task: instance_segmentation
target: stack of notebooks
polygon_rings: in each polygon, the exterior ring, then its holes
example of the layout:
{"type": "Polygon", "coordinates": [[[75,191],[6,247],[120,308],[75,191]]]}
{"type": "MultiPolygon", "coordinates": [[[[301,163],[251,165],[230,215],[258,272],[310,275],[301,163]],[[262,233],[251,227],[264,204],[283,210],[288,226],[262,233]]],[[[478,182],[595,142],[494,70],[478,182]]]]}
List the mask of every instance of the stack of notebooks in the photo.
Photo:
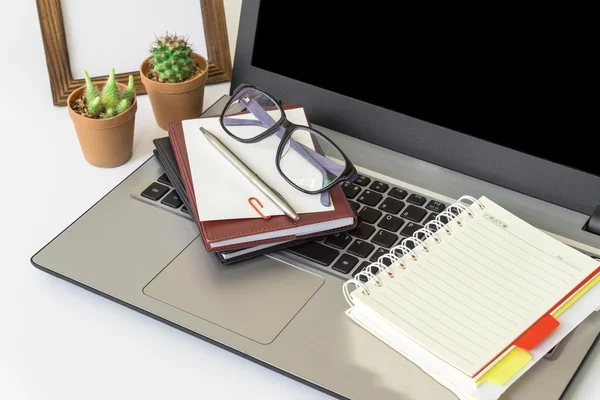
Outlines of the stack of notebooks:
{"type": "Polygon", "coordinates": [[[370,271],[344,283],[344,294],[351,307],[345,313],[355,322],[418,366],[462,399],[496,399],[580,323],[600,306],[600,265],[598,261],[566,245],[530,225],[485,197],[476,199],[465,195],[456,205],[447,208],[458,211],[437,218],[437,223],[427,224],[428,230],[404,240],[386,260],[394,261],[371,266],[370,271]]]}
{"type": "MultiPolygon", "coordinates": [[[[330,204],[326,206],[321,203],[321,196],[304,194],[287,183],[276,169],[275,156],[279,139],[273,136],[254,144],[244,144],[230,137],[221,127],[218,117],[207,117],[170,123],[168,137],[155,140],[155,154],[185,204],[194,216],[207,251],[215,253],[222,263],[231,263],[292,246],[327,235],[352,229],[357,223],[356,215],[338,185],[329,191],[330,204]],[[282,195],[300,216],[299,220],[295,221],[286,216],[222,156],[207,140],[199,128],[204,127],[219,139],[250,168],[254,171],[272,188],[282,195]]],[[[288,119],[298,124],[309,125],[301,106],[284,106],[288,119]]]]}

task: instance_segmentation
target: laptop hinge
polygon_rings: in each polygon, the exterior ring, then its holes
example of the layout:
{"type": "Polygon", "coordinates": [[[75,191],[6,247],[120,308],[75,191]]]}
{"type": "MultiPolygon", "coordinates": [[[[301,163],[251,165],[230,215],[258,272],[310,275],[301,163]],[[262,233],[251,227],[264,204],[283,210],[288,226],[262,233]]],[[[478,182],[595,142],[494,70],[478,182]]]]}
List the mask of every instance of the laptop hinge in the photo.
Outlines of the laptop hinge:
{"type": "Polygon", "coordinates": [[[600,204],[598,204],[584,227],[585,230],[594,233],[598,235],[600,235],[600,204]]]}

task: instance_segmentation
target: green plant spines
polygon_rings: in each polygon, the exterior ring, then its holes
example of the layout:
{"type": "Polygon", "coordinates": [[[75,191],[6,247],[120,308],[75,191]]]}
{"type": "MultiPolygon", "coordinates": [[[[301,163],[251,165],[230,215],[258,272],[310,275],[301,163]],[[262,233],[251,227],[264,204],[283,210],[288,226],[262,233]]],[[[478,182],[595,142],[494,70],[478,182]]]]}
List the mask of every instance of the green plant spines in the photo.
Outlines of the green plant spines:
{"type": "Polygon", "coordinates": [[[129,108],[131,104],[127,99],[123,98],[119,103],[116,108],[117,115],[118,114],[120,114],[124,112],[129,108]]]}
{"type": "Polygon", "coordinates": [[[101,104],[101,100],[99,96],[96,96],[93,101],[89,102],[88,105],[88,110],[89,114],[93,117],[98,117],[100,114],[102,109],[101,104]]]}
{"type": "Polygon", "coordinates": [[[124,92],[123,91],[122,98],[123,100],[127,100],[129,106],[133,103],[133,99],[134,95],[135,87],[134,79],[132,75],[130,75],[127,87],[124,92]]]}
{"type": "Polygon", "coordinates": [[[97,89],[91,80],[87,71],[85,70],[84,69],[84,74],[86,85],[86,91],[85,95],[87,99],[95,99],[99,95],[97,89]]]}
{"type": "Polygon", "coordinates": [[[153,56],[150,61],[153,67],[152,71],[157,77],[159,82],[168,83],[179,83],[188,80],[192,75],[194,71],[193,56],[193,51],[191,46],[183,36],[168,33],[156,39],[152,46],[150,51],[153,56]]]}
{"type": "Polygon", "coordinates": [[[110,72],[108,80],[100,95],[91,81],[87,72],[88,71],[84,71],[85,81],[86,81],[85,102],[89,116],[93,118],[111,118],[128,110],[132,104],[135,96],[135,83],[132,75],[129,76],[128,84],[125,90],[121,93],[115,79],[115,71],[113,67],[110,72]]]}
{"type": "Polygon", "coordinates": [[[113,67],[110,71],[108,80],[102,91],[102,102],[106,109],[113,108],[119,103],[120,99],[120,94],[119,89],[116,83],[115,76],[115,71],[113,67]]]}

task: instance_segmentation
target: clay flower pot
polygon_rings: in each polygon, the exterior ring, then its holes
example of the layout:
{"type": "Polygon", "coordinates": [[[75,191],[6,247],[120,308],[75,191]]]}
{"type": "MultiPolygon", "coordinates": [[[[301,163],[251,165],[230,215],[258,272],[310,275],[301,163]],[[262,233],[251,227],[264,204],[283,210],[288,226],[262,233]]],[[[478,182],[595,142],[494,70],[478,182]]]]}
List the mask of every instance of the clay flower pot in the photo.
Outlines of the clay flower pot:
{"type": "Polygon", "coordinates": [[[162,129],[167,130],[169,122],[174,122],[199,117],[202,112],[205,86],[208,74],[208,61],[196,52],[192,53],[194,59],[203,71],[192,79],[181,83],[162,83],[149,79],[146,75],[152,67],[150,63],[151,56],[145,59],[140,66],[140,73],[142,82],[145,87],[150,100],[155,118],[157,123],[162,129]]]}
{"type": "MultiPolygon", "coordinates": [[[[126,112],[113,117],[104,119],[95,119],[82,116],[74,111],[71,104],[82,95],[87,86],[83,85],[70,94],[67,101],[70,116],[73,122],[84,157],[92,165],[97,167],[108,168],[119,166],[127,162],[132,157],[135,117],[137,109],[136,95],[131,106],[126,112]]],[[[126,85],[117,82],[120,90],[125,90],[126,85]]],[[[106,82],[102,82],[95,85],[100,90],[106,82]]]]}

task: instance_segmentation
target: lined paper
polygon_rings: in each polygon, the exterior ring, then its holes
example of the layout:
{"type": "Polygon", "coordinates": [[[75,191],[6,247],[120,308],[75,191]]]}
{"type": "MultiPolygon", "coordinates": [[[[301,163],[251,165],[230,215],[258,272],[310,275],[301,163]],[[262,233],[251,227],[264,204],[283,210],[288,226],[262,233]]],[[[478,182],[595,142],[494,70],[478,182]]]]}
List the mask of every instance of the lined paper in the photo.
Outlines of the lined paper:
{"type": "Polygon", "coordinates": [[[597,269],[598,262],[545,234],[483,196],[480,200],[486,207],[485,211],[471,205],[475,218],[470,218],[464,213],[459,216],[464,223],[462,227],[451,221],[452,236],[440,231],[441,244],[428,240],[430,253],[416,247],[417,261],[404,257],[406,269],[395,268],[395,278],[390,278],[384,273],[378,274],[384,285],[378,288],[372,281],[368,283],[372,293],[368,297],[358,290],[352,294],[358,305],[379,313],[390,325],[467,375],[473,377],[500,354],[537,320],[556,306],[558,302],[597,269]]]}

